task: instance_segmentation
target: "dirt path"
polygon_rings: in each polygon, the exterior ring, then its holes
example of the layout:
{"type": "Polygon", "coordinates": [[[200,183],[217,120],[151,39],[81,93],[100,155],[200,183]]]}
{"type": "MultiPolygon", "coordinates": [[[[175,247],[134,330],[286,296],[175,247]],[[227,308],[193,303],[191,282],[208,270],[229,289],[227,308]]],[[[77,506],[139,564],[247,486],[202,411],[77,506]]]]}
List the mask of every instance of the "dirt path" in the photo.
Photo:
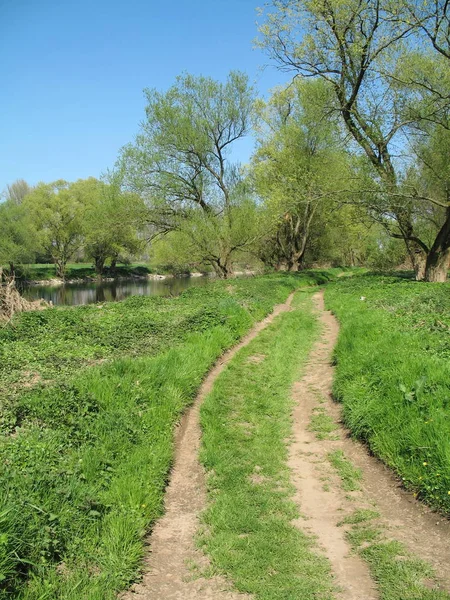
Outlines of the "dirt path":
{"type": "Polygon", "coordinates": [[[441,587],[450,590],[450,523],[436,516],[413,498],[412,494],[404,492],[390,472],[376,459],[370,456],[364,446],[350,439],[340,420],[340,406],[332,401],[331,392],[334,371],[330,361],[332,351],[337,339],[338,325],[332,314],[324,310],[323,292],[314,295],[314,301],[323,329],[322,335],[312,350],[304,376],[294,387],[294,431],[289,461],[296,492],[295,498],[298,502],[302,516],[295,524],[301,529],[316,536],[321,547],[330,560],[336,583],[341,590],[337,597],[347,600],[376,599],[378,595],[370,576],[366,563],[358,556],[352,553],[345,536],[345,528],[337,526],[339,522],[358,508],[375,508],[381,515],[381,521],[389,536],[404,543],[410,552],[430,563],[439,577],[441,587]],[[340,449],[363,473],[361,490],[348,493],[343,491],[338,477],[327,459],[328,453],[340,449]],[[333,417],[338,428],[329,439],[318,440],[310,425],[312,416],[319,410],[333,417]]]}
{"type": "Polygon", "coordinates": [[[281,313],[289,310],[293,297],[291,293],[286,303],[276,306],[272,314],[256,325],[246,337],[236,346],[224,354],[205,380],[192,407],[186,412],[176,433],[176,452],[174,465],[165,498],[165,514],[156,524],[148,541],[149,549],[143,581],[120,597],[124,600],[246,600],[247,596],[231,591],[229,584],[220,577],[206,578],[198,576],[198,567],[203,568],[208,566],[207,560],[200,551],[195,548],[194,540],[198,525],[198,516],[206,504],[206,490],[203,470],[198,460],[201,434],[199,423],[199,413],[201,405],[219,375],[240,349],[247,345],[281,313]]]}

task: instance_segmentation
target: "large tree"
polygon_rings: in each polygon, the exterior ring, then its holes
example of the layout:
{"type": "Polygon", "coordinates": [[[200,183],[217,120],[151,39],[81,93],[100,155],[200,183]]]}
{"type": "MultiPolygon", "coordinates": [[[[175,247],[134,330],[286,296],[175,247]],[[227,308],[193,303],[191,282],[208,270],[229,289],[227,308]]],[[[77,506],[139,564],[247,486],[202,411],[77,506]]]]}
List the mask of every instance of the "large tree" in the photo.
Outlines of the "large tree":
{"type": "Polygon", "coordinates": [[[12,184],[8,184],[4,193],[6,200],[13,204],[20,205],[26,195],[30,193],[34,189],[23,179],[16,179],[12,184]]]}
{"type": "Polygon", "coordinates": [[[86,210],[85,197],[81,190],[75,188],[65,181],[59,180],[49,184],[39,183],[31,193],[25,197],[23,204],[35,226],[40,247],[50,256],[55,264],[57,277],[65,278],[66,268],[67,263],[81,247],[83,240],[84,217],[86,210]]]}
{"type": "Polygon", "coordinates": [[[102,181],[92,178],[77,181],[70,186],[71,193],[80,197],[85,208],[83,219],[83,249],[85,257],[93,259],[95,270],[98,276],[103,276],[107,260],[114,266],[119,256],[132,256],[142,252],[145,240],[140,236],[145,220],[145,209],[141,198],[136,194],[124,192],[120,189],[120,182],[113,176],[107,181],[102,181]]]}
{"type": "Polygon", "coordinates": [[[261,43],[282,68],[293,70],[304,77],[320,78],[328,82],[334,91],[337,107],[343,121],[357,146],[363,150],[373,169],[376,186],[365,195],[371,211],[393,237],[399,237],[404,240],[418,277],[433,281],[446,279],[450,248],[450,211],[446,212],[438,226],[434,242],[430,246],[422,238],[419,221],[415,219],[418,204],[427,204],[428,200],[408,191],[402,184],[402,167],[394,156],[405,143],[404,136],[412,125],[417,122],[418,113],[410,110],[409,103],[416,101],[415,90],[401,84],[395,75],[399,58],[411,49],[409,45],[416,43],[420,28],[414,20],[400,18],[400,13],[392,2],[376,0],[361,1],[323,0],[275,0],[263,26],[261,43]]]}
{"type": "Polygon", "coordinates": [[[210,78],[185,75],[178,77],[176,83],[164,93],[153,90],[146,90],[147,103],[146,118],[134,143],[123,149],[120,164],[125,176],[126,186],[144,197],[149,208],[149,219],[155,227],[155,234],[178,230],[189,236],[196,249],[221,277],[228,277],[232,271],[232,262],[234,254],[252,242],[253,227],[243,228],[237,214],[241,209],[242,202],[249,202],[243,195],[242,177],[239,166],[230,161],[230,152],[234,144],[249,133],[254,97],[247,76],[238,72],[231,72],[224,84],[210,78]]]}
{"type": "Polygon", "coordinates": [[[14,277],[16,264],[20,263],[31,262],[35,257],[36,252],[38,248],[38,243],[35,228],[30,216],[23,205],[15,203],[11,198],[0,204],[0,266],[8,264],[9,268],[9,274],[14,277]]]}
{"type": "Polygon", "coordinates": [[[282,266],[293,272],[301,268],[316,231],[323,228],[326,220],[333,220],[333,198],[341,180],[346,178],[347,162],[336,120],[330,112],[333,101],[329,84],[319,81],[304,82],[297,80],[286,88],[277,90],[268,102],[259,104],[258,117],[259,124],[257,149],[252,162],[252,174],[258,193],[264,200],[267,233],[260,247],[260,257],[278,268],[282,266]]]}

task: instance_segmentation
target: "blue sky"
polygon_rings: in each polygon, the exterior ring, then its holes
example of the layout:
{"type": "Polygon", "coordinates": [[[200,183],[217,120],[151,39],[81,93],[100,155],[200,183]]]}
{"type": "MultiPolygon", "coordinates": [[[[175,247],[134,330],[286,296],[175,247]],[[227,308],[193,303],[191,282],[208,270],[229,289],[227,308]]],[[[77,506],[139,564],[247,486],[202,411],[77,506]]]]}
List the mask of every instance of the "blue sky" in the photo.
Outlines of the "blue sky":
{"type": "MultiPolygon", "coordinates": [[[[17,178],[24,178],[31,184],[59,179],[73,180],[90,176],[96,177],[113,165],[121,146],[132,140],[144,115],[143,87],[165,89],[171,85],[177,75],[184,71],[224,79],[231,68],[246,71],[261,93],[287,80],[288,76],[272,67],[260,70],[268,61],[261,52],[252,48],[256,34],[256,8],[263,0],[0,0],[0,190],[17,178]]],[[[253,143],[249,139],[239,146],[236,158],[246,161],[253,143]]]]}

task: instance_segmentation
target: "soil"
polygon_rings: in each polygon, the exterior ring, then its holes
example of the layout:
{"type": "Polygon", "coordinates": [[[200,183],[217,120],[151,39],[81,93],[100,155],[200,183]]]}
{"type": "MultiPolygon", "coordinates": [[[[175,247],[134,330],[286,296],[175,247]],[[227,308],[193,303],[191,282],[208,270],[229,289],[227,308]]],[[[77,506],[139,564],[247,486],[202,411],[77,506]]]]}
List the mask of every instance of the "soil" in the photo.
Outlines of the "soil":
{"type": "Polygon", "coordinates": [[[149,550],[145,566],[145,574],[141,583],[134,585],[132,589],[121,596],[123,600],[244,600],[249,597],[231,590],[230,584],[220,577],[205,578],[202,573],[208,566],[208,560],[195,545],[195,535],[199,524],[198,517],[206,505],[206,490],[204,472],[198,460],[200,446],[201,432],[199,422],[199,413],[202,402],[211,390],[216,379],[239,350],[247,345],[281,313],[289,309],[294,294],[291,294],[286,303],[277,306],[267,318],[256,325],[240,343],[224,354],[208,375],[200,389],[194,404],[185,414],[176,433],[176,451],[174,465],[165,498],[165,514],[156,524],[148,540],[149,550]]]}
{"type": "Polygon", "coordinates": [[[338,591],[337,597],[347,600],[372,600],[378,597],[366,564],[360,557],[351,553],[351,549],[345,538],[345,530],[337,525],[341,520],[346,509],[350,512],[355,509],[354,505],[345,498],[345,493],[341,491],[338,479],[328,468],[327,454],[332,450],[329,440],[317,440],[316,436],[309,428],[314,408],[320,406],[319,399],[330,395],[333,376],[333,370],[330,364],[330,358],[338,333],[338,326],[331,314],[323,312],[323,299],[321,293],[314,296],[315,305],[320,309],[319,318],[324,327],[322,335],[313,347],[302,379],[294,385],[293,439],[290,448],[288,463],[292,473],[291,478],[296,490],[294,500],[298,503],[301,515],[295,524],[303,531],[316,537],[320,547],[330,561],[338,591]],[[331,491],[326,491],[325,480],[331,491]]]}

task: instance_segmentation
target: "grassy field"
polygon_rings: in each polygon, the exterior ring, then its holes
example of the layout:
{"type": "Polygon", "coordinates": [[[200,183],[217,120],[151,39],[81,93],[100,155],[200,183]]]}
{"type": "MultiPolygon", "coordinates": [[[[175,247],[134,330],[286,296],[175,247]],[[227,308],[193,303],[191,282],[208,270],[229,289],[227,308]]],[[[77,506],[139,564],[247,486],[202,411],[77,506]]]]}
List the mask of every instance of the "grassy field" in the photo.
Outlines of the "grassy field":
{"type": "Polygon", "coordinates": [[[420,283],[403,278],[366,275],[340,281],[326,288],[326,306],[335,312],[342,326],[336,352],[337,369],[334,389],[336,398],[343,403],[345,422],[354,435],[367,442],[372,452],[394,469],[406,485],[421,499],[450,516],[450,284],[432,284],[420,283]]]}
{"type": "Polygon", "coordinates": [[[0,331],[0,382],[1,386],[0,459],[0,598],[110,600],[136,577],[143,552],[143,536],[161,512],[164,489],[172,458],[172,431],[183,410],[192,400],[205,374],[217,357],[295,288],[325,281],[330,275],[317,273],[296,276],[280,275],[213,283],[205,288],[192,288],[177,298],[135,297],[120,303],[49,310],[22,314],[0,331]]]}
{"type": "Polygon", "coordinates": [[[332,581],[327,560],[316,552],[314,541],[291,523],[299,514],[291,499],[292,492],[287,465],[287,439],[290,433],[292,404],[291,389],[301,364],[305,362],[318,331],[317,321],[312,314],[310,294],[298,293],[294,302],[295,310],[280,316],[248,346],[240,352],[219,378],[202,408],[203,445],[202,460],[209,473],[208,486],[210,505],[205,515],[205,532],[200,541],[212,560],[212,567],[227,575],[240,591],[253,594],[254,598],[263,600],[332,598],[332,581]]]}

